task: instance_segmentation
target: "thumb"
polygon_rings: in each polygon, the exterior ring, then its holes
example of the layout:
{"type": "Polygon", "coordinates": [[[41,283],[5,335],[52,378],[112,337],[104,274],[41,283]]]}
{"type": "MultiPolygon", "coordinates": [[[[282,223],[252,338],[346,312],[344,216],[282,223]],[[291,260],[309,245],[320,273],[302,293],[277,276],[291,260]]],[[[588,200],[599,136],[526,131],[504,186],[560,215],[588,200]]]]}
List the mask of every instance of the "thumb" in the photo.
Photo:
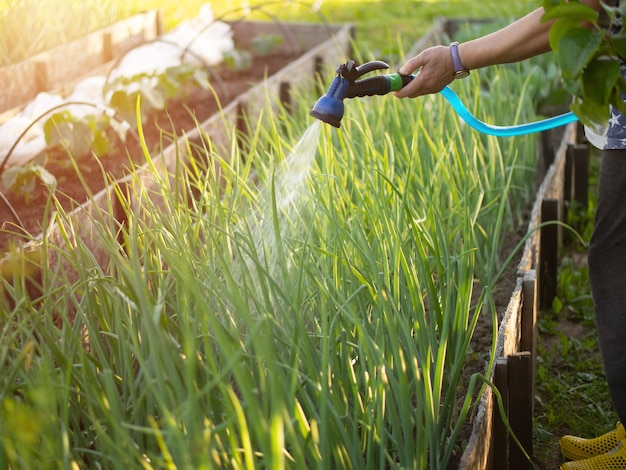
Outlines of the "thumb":
{"type": "Polygon", "coordinates": [[[398,71],[398,73],[403,75],[407,75],[420,68],[424,65],[424,60],[423,62],[422,54],[418,54],[418,55],[410,59],[403,65],[402,65],[398,71]]]}

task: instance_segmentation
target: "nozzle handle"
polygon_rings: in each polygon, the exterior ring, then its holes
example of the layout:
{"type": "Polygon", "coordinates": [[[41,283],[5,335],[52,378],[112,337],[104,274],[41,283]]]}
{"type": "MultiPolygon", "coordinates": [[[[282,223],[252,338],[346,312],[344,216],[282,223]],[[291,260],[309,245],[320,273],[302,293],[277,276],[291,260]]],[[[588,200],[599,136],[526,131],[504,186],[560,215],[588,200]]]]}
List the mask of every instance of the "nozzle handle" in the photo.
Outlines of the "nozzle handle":
{"type": "Polygon", "coordinates": [[[381,75],[364,79],[351,83],[346,93],[345,98],[363,97],[365,96],[384,95],[400,89],[413,80],[414,76],[412,75],[402,75],[395,73],[393,74],[381,75]]]}

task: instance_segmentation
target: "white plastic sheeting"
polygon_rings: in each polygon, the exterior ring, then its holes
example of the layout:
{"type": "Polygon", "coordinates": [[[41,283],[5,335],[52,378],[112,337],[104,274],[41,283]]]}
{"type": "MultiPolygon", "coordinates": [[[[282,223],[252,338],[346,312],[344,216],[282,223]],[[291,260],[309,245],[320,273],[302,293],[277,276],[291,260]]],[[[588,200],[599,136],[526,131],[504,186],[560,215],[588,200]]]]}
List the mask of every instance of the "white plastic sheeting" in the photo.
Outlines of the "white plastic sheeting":
{"type": "MultiPolygon", "coordinates": [[[[234,42],[231,28],[228,24],[214,20],[210,4],[204,4],[197,17],[180,23],[176,28],[156,40],[145,44],[130,51],[124,56],[110,73],[109,82],[121,76],[130,77],[140,74],[156,74],[164,72],[167,68],[186,63],[202,66],[213,66],[222,62],[225,54],[234,49],[234,42]]],[[[91,103],[99,107],[75,105],[62,106],[58,111],[67,110],[75,117],[82,118],[88,115],[98,115],[106,111],[103,89],[107,78],[103,76],[92,76],[77,83],[71,94],[66,97],[46,92],[42,92],[19,113],[0,126],[0,160],[4,159],[17,141],[6,166],[23,165],[46,148],[43,128],[46,118],[39,119],[20,140],[23,132],[42,114],[62,104],[77,101],[91,103]]]]}

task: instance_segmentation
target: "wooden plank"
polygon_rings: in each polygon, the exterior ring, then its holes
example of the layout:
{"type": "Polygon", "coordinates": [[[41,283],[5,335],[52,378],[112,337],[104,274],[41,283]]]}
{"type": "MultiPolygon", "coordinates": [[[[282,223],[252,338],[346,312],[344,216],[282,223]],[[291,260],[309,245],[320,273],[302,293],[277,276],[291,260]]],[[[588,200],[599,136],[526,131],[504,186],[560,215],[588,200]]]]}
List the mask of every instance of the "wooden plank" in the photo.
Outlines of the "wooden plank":
{"type": "Polygon", "coordinates": [[[520,348],[521,351],[527,351],[534,355],[536,351],[537,319],[537,297],[536,292],[537,278],[535,270],[530,270],[525,273],[523,280],[522,293],[522,300],[521,321],[520,325],[521,329],[520,348]]]}
{"type": "MultiPolygon", "coordinates": [[[[528,455],[532,458],[533,452],[532,427],[532,403],[533,399],[532,378],[532,355],[528,352],[522,352],[508,356],[507,361],[508,376],[509,414],[509,423],[514,434],[528,455]]],[[[510,436],[509,445],[509,469],[514,470],[533,470],[532,462],[528,460],[515,441],[510,436]]]]}
{"type": "Polygon", "coordinates": [[[137,15],[131,18],[132,21],[124,22],[120,24],[116,24],[114,28],[104,30],[111,33],[112,52],[114,58],[121,57],[130,50],[142,44],[156,39],[164,33],[163,21],[161,12],[157,10],[150,10],[141,15],[137,15]]]}
{"type": "Polygon", "coordinates": [[[496,347],[496,356],[507,356],[515,353],[519,351],[520,337],[520,318],[521,310],[523,281],[521,277],[516,280],[516,286],[512,293],[498,329],[498,335],[496,347]]]}
{"type": "Polygon", "coordinates": [[[0,94],[0,113],[2,113],[16,107],[24,104],[35,97],[39,89],[40,84],[37,80],[38,75],[37,70],[37,61],[33,60],[29,60],[13,64],[0,68],[0,83],[2,83],[2,91],[0,94]]]}
{"type": "Polygon", "coordinates": [[[501,397],[504,416],[500,409],[499,405],[495,397],[493,403],[494,412],[493,435],[493,469],[495,470],[508,468],[508,431],[506,427],[504,419],[508,416],[509,399],[508,380],[508,361],[507,357],[498,357],[496,361],[494,372],[494,385],[498,391],[501,397]]]}
{"type": "Polygon", "coordinates": [[[346,25],[326,24],[318,24],[291,22],[245,21],[227,21],[226,23],[230,25],[232,29],[236,46],[242,49],[249,49],[253,40],[260,35],[265,35],[269,34],[279,36],[283,39],[281,43],[276,46],[275,52],[278,54],[301,54],[305,51],[309,50],[337,34],[346,25]]]}
{"type": "Polygon", "coordinates": [[[552,144],[553,134],[554,134],[553,130],[549,130],[541,133],[541,157],[543,164],[544,168],[548,168],[554,163],[556,155],[556,151],[552,144]]]}
{"type": "Polygon", "coordinates": [[[105,32],[101,31],[94,34],[90,34],[85,36],[79,40],[73,41],[50,50],[40,56],[42,61],[47,62],[48,72],[48,90],[74,80],[84,75],[94,69],[102,65],[103,51],[103,41],[102,37],[105,32]]]}
{"type": "MultiPolygon", "coordinates": [[[[538,191],[529,222],[528,235],[518,267],[518,284],[513,292],[498,331],[496,350],[496,358],[517,353],[520,349],[521,340],[520,313],[523,308],[523,297],[529,298],[529,285],[524,280],[529,281],[526,272],[534,268],[537,284],[540,274],[538,270],[540,251],[540,232],[538,228],[541,222],[542,204],[546,197],[556,197],[562,200],[563,188],[563,171],[567,145],[575,140],[577,127],[574,122],[566,128],[563,138],[555,155],[554,162],[548,169],[538,191]]],[[[473,427],[472,435],[461,459],[461,463],[484,461],[477,454],[488,455],[493,452],[494,460],[496,453],[503,451],[496,442],[492,442],[494,449],[489,449],[489,442],[483,437],[474,437],[488,428],[480,420],[489,418],[488,414],[481,413],[481,408],[486,400],[481,400],[478,411],[473,427]]],[[[488,468],[484,466],[474,466],[460,465],[459,470],[471,470],[488,468]]],[[[486,388],[483,396],[492,396],[491,388],[486,388]]],[[[488,379],[494,379],[495,370],[488,379]]],[[[539,292],[538,284],[535,289],[537,296],[539,292]]],[[[502,468],[494,465],[495,470],[502,468]]]]}
{"type": "MultiPolygon", "coordinates": [[[[570,143],[567,148],[566,154],[564,171],[563,188],[563,196],[565,202],[571,202],[573,195],[573,185],[574,187],[573,178],[574,174],[573,165],[574,167],[573,160],[574,160],[573,153],[574,143],[570,143]]],[[[563,204],[563,220],[566,221],[568,220],[568,204],[563,204]]]]}
{"type": "Polygon", "coordinates": [[[0,82],[3,86],[0,96],[0,113],[22,106],[34,98],[39,92],[61,89],[69,82],[74,81],[104,64],[104,59],[110,56],[119,57],[135,46],[155,37],[162,28],[160,14],[155,11],[149,11],[131,17],[67,43],[37,54],[23,61],[0,68],[0,82]],[[45,75],[40,75],[41,70],[45,70],[45,75]],[[104,50],[110,46],[110,51],[104,50]]]}
{"type": "MultiPolygon", "coordinates": [[[[534,394],[536,379],[537,335],[538,335],[537,318],[538,305],[537,286],[537,278],[535,270],[530,270],[525,273],[523,280],[522,294],[521,326],[520,351],[529,352],[531,356],[531,386],[532,394],[534,394]]],[[[534,400],[531,399],[531,416],[534,416],[534,400]]]]}
{"type": "Polygon", "coordinates": [[[48,67],[47,62],[39,61],[35,63],[35,89],[37,93],[45,91],[49,89],[49,80],[48,67]]]}
{"type": "Polygon", "coordinates": [[[280,104],[289,112],[292,110],[293,104],[291,92],[291,86],[290,82],[286,81],[280,81],[279,88],[279,95],[278,93],[280,104]]]}
{"type": "Polygon", "coordinates": [[[493,406],[494,394],[489,386],[480,398],[478,410],[474,419],[473,430],[466,447],[466,452],[464,452],[459,463],[458,470],[470,470],[490,468],[492,460],[491,451],[493,447],[491,442],[493,417],[493,406]]]}
{"type": "MultiPolygon", "coordinates": [[[[493,440],[493,435],[495,398],[491,388],[487,386],[479,402],[478,410],[475,417],[471,435],[468,444],[459,464],[459,470],[467,470],[484,469],[488,467],[490,457],[495,451],[496,444],[493,440]]],[[[496,361],[518,351],[519,345],[519,318],[522,290],[521,278],[517,283],[498,329],[498,337],[495,349],[496,361]]],[[[489,380],[494,380],[495,369],[489,375],[489,380]]],[[[493,470],[499,470],[500,467],[495,466],[493,470]]]]}
{"type": "Polygon", "coordinates": [[[105,32],[102,37],[102,63],[106,63],[114,60],[115,57],[113,51],[113,41],[111,32],[105,32]]]}
{"type": "Polygon", "coordinates": [[[573,192],[572,196],[579,208],[585,210],[588,206],[589,178],[589,144],[576,144],[571,148],[573,161],[573,192]]]}
{"type": "Polygon", "coordinates": [[[558,255],[560,243],[559,234],[559,229],[557,225],[549,222],[554,222],[560,220],[559,211],[559,207],[561,203],[558,199],[549,198],[542,200],[541,211],[541,224],[550,223],[543,226],[540,230],[539,270],[539,282],[540,308],[549,308],[556,294],[557,285],[558,255]]]}

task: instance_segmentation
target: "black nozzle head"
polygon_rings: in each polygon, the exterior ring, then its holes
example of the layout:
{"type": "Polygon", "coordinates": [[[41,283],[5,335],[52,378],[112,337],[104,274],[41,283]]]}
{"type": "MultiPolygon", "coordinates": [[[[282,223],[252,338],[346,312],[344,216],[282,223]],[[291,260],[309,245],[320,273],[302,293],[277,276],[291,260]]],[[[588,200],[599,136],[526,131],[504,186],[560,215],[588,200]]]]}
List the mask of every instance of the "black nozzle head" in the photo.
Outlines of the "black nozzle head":
{"type": "Polygon", "coordinates": [[[329,92],[325,95],[319,98],[310,112],[310,115],[320,120],[337,128],[339,128],[344,114],[344,108],[343,99],[344,91],[339,91],[339,98],[336,93],[337,89],[337,85],[331,85],[329,92]]]}
{"type": "Polygon", "coordinates": [[[310,115],[339,129],[344,113],[344,105],[343,100],[350,84],[348,80],[340,76],[336,76],[333,80],[326,94],[319,98],[310,112],[310,115]]]}
{"type": "Polygon", "coordinates": [[[309,114],[315,118],[320,120],[337,128],[340,128],[341,124],[341,119],[334,115],[325,111],[320,109],[316,106],[311,110],[309,114]]]}

